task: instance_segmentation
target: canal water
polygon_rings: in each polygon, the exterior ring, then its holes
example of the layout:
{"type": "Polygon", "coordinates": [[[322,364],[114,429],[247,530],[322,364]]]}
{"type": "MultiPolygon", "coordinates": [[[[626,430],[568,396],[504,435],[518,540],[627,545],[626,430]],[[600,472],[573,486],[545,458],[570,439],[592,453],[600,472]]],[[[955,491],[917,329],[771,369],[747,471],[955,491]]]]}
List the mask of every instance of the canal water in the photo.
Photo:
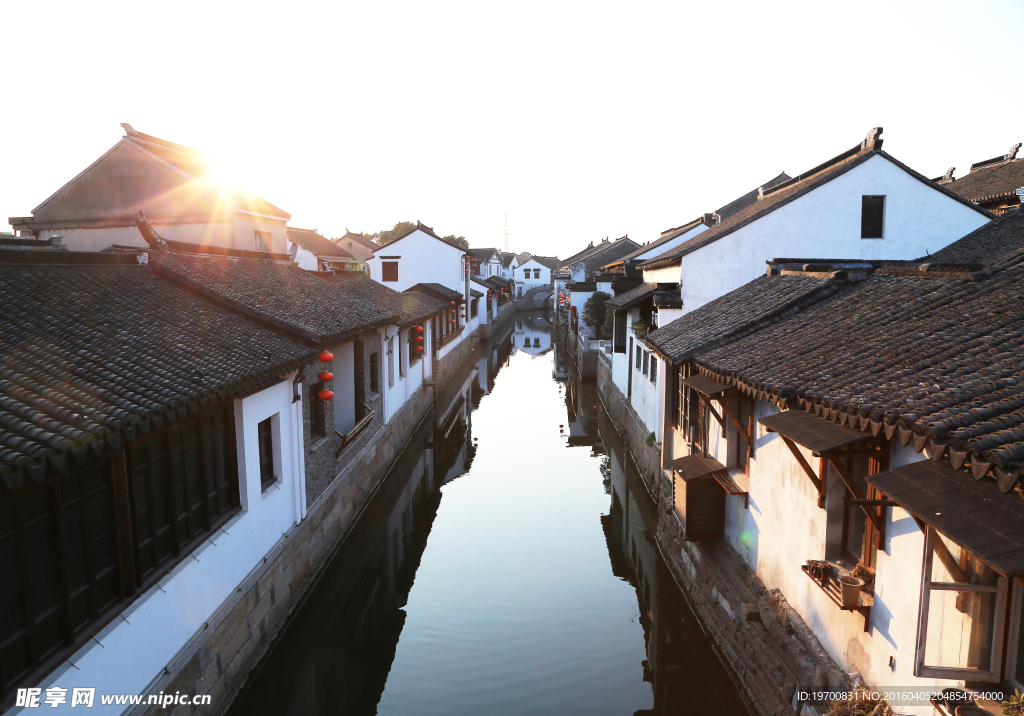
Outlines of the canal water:
{"type": "Polygon", "coordinates": [[[238,715],[310,716],[379,714],[393,716],[631,715],[749,716],[728,675],[653,545],[656,510],[600,405],[593,382],[580,382],[571,363],[559,352],[548,321],[541,313],[524,315],[504,338],[477,348],[476,357],[439,392],[435,413],[426,419],[392,471],[233,710],[238,715]]]}

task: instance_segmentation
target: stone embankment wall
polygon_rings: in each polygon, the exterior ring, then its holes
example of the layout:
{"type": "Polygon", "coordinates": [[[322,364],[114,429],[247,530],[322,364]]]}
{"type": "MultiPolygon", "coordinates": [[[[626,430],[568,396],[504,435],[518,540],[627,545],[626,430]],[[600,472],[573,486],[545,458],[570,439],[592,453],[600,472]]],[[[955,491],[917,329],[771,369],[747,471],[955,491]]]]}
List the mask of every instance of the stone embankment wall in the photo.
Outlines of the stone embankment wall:
{"type": "Polygon", "coordinates": [[[798,692],[850,690],[851,680],[828,655],[816,637],[779,590],[768,590],[754,571],[749,568],[738,553],[722,538],[690,542],[685,540],[684,528],[675,511],[672,478],[660,468],[660,446],[646,446],[642,424],[612,381],[610,362],[603,357],[598,360],[598,396],[658,505],[657,544],[675,579],[681,586],[734,677],[751,710],[759,716],[783,716],[824,714],[827,704],[799,701],[798,692]]]}
{"type": "MultiPolygon", "coordinates": [[[[134,708],[132,714],[187,716],[222,714],[229,708],[303,599],[388,472],[423,420],[430,417],[434,399],[434,389],[425,386],[384,426],[362,446],[352,446],[358,451],[309,509],[306,518],[290,530],[209,621],[204,628],[153,683],[146,693],[210,694],[210,706],[177,706],[171,712],[158,706],[134,708]]],[[[472,353],[469,339],[461,354],[467,357],[472,353]]]]}

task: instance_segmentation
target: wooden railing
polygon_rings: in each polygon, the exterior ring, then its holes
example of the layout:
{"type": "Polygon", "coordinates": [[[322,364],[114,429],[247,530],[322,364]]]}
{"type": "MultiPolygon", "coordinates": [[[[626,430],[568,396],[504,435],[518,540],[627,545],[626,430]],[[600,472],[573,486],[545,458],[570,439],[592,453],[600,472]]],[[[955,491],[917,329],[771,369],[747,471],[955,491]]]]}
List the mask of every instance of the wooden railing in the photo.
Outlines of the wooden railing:
{"type": "Polygon", "coordinates": [[[464,325],[461,325],[456,328],[452,329],[447,335],[442,338],[439,344],[439,347],[442,347],[453,340],[457,336],[463,331],[465,327],[464,325]]]}
{"type": "Polygon", "coordinates": [[[335,429],[335,433],[341,440],[341,444],[335,453],[335,458],[339,459],[343,451],[349,445],[372,423],[375,413],[364,404],[361,404],[366,414],[349,430],[347,434],[343,434],[339,431],[335,429]]]}

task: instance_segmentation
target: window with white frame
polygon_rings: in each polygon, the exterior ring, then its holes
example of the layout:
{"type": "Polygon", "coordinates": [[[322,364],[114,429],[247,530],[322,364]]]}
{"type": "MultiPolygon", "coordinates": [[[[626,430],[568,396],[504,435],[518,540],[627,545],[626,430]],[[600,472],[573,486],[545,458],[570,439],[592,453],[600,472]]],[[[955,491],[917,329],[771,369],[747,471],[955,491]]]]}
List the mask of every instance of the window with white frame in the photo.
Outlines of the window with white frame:
{"type": "Polygon", "coordinates": [[[1000,681],[1004,616],[1008,580],[970,552],[961,548],[929,526],[926,531],[917,645],[914,675],[921,677],[990,682],[1000,681]]]}

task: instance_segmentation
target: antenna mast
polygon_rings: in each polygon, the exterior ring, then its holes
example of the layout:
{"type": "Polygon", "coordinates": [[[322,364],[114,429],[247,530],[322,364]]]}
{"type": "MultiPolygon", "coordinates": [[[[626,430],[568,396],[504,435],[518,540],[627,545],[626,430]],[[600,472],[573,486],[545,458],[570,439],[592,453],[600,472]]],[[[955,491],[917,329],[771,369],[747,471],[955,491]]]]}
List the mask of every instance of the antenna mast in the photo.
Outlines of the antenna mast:
{"type": "Polygon", "coordinates": [[[504,219],[504,249],[507,254],[509,252],[508,233],[507,212],[504,219]]]}

